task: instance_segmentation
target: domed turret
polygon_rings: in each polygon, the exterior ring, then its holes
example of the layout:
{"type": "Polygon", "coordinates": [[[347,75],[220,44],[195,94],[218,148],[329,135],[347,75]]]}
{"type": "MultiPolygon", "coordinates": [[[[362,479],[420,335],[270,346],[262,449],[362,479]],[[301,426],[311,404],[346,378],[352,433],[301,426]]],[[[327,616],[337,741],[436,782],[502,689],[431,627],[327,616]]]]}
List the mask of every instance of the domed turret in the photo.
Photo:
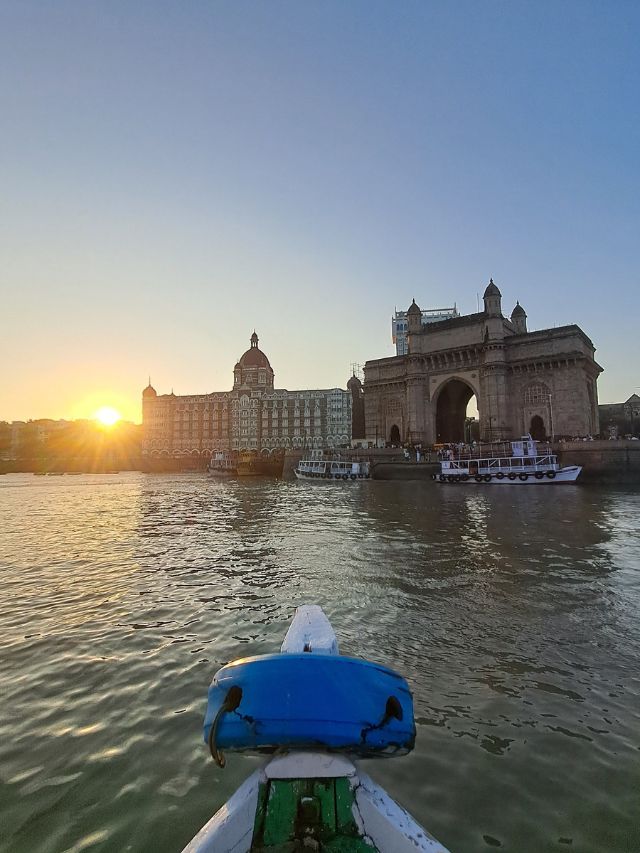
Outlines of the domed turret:
{"type": "Polygon", "coordinates": [[[527,316],[525,311],[518,300],[513,310],[511,316],[511,320],[517,334],[523,334],[527,332],[526,320],[527,316]]]}
{"type": "Polygon", "coordinates": [[[492,296],[496,296],[501,297],[501,293],[499,289],[495,284],[492,278],[490,278],[490,281],[484,293],[484,298],[492,296]]]}
{"type": "Polygon", "coordinates": [[[147,387],[145,387],[142,393],[143,398],[157,398],[157,392],[152,386],[150,382],[150,377],[149,382],[147,387]]]}
{"type": "Polygon", "coordinates": [[[414,334],[419,333],[422,329],[422,314],[421,310],[414,299],[407,311],[408,331],[409,334],[414,334]]]}
{"type": "Polygon", "coordinates": [[[352,407],[352,427],[351,438],[354,439],[364,440],[365,436],[365,419],[364,392],[362,383],[358,377],[354,375],[348,380],[347,387],[351,395],[352,407]]]}
{"type": "Polygon", "coordinates": [[[483,296],[484,306],[484,312],[490,316],[501,316],[501,293],[500,291],[491,278],[483,296]]]}

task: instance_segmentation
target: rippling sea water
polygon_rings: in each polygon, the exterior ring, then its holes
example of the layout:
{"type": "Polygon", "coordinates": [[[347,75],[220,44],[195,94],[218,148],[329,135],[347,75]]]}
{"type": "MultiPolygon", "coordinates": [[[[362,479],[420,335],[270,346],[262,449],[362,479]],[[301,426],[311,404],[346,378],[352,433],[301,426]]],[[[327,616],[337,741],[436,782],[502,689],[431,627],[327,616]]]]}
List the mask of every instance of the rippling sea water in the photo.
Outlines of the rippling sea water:
{"type": "Polygon", "coordinates": [[[0,849],[12,853],[99,851],[179,851],[254,767],[257,759],[231,755],[223,772],[209,758],[200,734],[207,688],[214,671],[234,657],[276,651],[298,603],[321,603],[336,629],[343,653],[372,658],[403,672],[413,686],[418,732],[416,750],[406,758],[369,762],[367,770],[453,851],[624,853],[640,850],[640,546],[638,493],[590,488],[506,488],[440,487],[431,483],[372,482],[343,486],[260,480],[217,482],[199,475],[153,476],[134,474],[50,477],[0,476],[0,849]]]}

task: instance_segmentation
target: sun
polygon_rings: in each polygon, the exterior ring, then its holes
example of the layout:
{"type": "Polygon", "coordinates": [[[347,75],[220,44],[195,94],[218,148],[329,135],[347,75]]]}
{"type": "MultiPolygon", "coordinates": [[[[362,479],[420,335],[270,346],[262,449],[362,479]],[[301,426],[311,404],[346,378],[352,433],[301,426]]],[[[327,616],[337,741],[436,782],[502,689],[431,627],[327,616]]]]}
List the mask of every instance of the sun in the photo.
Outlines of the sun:
{"type": "Polygon", "coordinates": [[[121,420],[121,414],[115,409],[108,406],[104,406],[97,410],[94,416],[95,419],[105,426],[112,426],[120,420],[121,420]]]}

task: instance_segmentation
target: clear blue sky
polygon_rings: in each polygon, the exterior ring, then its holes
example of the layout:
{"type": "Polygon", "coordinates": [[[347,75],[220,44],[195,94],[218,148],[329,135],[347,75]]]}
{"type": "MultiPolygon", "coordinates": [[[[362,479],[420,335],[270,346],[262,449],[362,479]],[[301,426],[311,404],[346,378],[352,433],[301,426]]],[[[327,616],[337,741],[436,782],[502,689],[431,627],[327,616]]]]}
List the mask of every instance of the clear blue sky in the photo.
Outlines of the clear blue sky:
{"type": "Polygon", "coordinates": [[[94,404],[108,403],[139,420],[139,394],[149,374],[158,392],[199,393],[231,387],[233,366],[255,326],[281,388],[345,386],[351,363],[392,354],[390,318],[395,306],[437,307],[455,302],[470,313],[491,275],[502,290],[505,314],[520,300],[534,329],[577,322],[592,339],[605,371],[598,386],[601,402],[624,400],[640,386],[638,247],[640,243],[640,5],[636,2],[242,2],[2,2],[0,6],[0,309],[2,317],[0,419],[82,415],[94,404]]]}

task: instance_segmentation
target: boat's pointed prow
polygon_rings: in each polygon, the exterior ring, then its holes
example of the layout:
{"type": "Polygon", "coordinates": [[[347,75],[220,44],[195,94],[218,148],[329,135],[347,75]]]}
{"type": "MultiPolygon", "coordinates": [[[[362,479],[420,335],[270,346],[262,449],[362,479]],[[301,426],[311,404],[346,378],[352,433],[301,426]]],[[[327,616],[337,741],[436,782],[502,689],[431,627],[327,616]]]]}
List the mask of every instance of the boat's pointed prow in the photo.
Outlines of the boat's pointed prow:
{"type": "Polygon", "coordinates": [[[320,606],[316,605],[303,605],[297,608],[292,622],[281,646],[281,653],[286,654],[296,654],[305,652],[329,655],[338,655],[339,651],[337,638],[329,620],[320,606]]]}
{"type": "Polygon", "coordinates": [[[325,613],[317,604],[298,607],[278,654],[242,658],[221,668],[212,679],[203,735],[217,764],[224,766],[222,751],[275,753],[274,757],[243,784],[186,848],[186,853],[248,853],[252,851],[308,849],[357,853],[447,853],[446,849],[352,762],[355,757],[401,755],[412,750],[416,734],[411,690],[403,677],[381,664],[340,655],[336,635],[325,613]]]}

